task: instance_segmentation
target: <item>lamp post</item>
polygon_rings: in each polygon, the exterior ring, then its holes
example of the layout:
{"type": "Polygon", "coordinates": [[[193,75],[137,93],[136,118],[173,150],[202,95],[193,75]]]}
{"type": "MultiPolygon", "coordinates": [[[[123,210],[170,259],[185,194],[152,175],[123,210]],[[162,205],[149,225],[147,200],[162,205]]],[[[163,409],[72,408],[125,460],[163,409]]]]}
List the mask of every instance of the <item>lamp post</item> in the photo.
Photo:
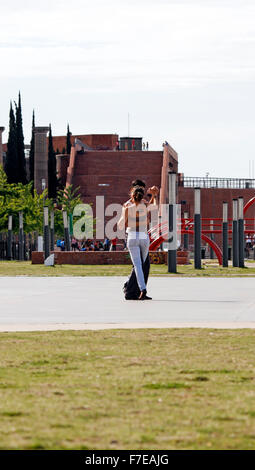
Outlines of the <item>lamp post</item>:
{"type": "Polygon", "coordinates": [[[63,221],[64,227],[65,245],[65,251],[70,251],[71,247],[70,246],[70,239],[68,223],[67,211],[63,211],[63,221]]]}
{"type": "Polygon", "coordinates": [[[233,199],[233,213],[232,232],[232,263],[233,267],[239,267],[239,263],[238,244],[238,201],[237,199],[233,199]]]}
{"type": "Polygon", "coordinates": [[[12,215],[9,215],[8,218],[8,231],[7,248],[7,259],[10,260],[12,259],[12,238],[13,240],[12,228],[13,222],[12,215]]]}
{"type": "Polygon", "coordinates": [[[244,262],[244,204],[243,197],[239,197],[238,200],[238,228],[239,248],[239,265],[240,269],[245,267],[244,262]]]}
{"type": "MultiPolygon", "coordinates": [[[[214,259],[215,258],[215,254],[213,249],[212,248],[211,246],[210,248],[210,259],[214,259]]],[[[210,220],[210,230],[213,232],[214,228],[214,220],[210,220]]],[[[213,242],[215,238],[214,236],[214,233],[213,233],[210,234],[210,238],[213,242]]]]}
{"type": "Polygon", "coordinates": [[[176,173],[169,173],[169,219],[168,223],[169,225],[168,229],[169,233],[168,248],[168,273],[177,273],[177,258],[176,225],[176,173]]]}
{"type": "MultiPolygon", "coordinates": [[[[188,252],[189,246],[189,235],[186,233],[184,233],[184,250],[187,250],[188,252]]],[[[187,230],[186,225],[186,223],[188,219],[188,212],[184,212],[185,229],[186,230],[187,230]]]]}
{"type": "Polygon", "coordinates": [[[19,261],[24,261],[24,239],[23,222],[23,212],[20,211],[19,214],[19,261]]]}
{"type": "Polygon", "coordinates": [[[43,212],[44,210],[44,254],[46,260],[50,255],[49,235],[49,214],[48,207],[44,207],[43,212]]]}
{"type": "Polygon", "coordinates": [[[54,251],[54,245],[55,247],[54,238],[55,237],[54,228],[55,222],[54,211],[51,211],[50,229],[50,247],[51,251],[54,251]]]}
{"type": "Polygon", "coordinates": [[[200,188],[195,188],[194,193],[194,230],[195,234],[194,247],[195,269],[201,269],[201,199],[200,188]]]}
{"type": "Polygon", "coordinates": [[[228,267],[228,204],[227,202],[223,202],[223,218],[222,231],[223,251],[223,267],[228,267]]]}

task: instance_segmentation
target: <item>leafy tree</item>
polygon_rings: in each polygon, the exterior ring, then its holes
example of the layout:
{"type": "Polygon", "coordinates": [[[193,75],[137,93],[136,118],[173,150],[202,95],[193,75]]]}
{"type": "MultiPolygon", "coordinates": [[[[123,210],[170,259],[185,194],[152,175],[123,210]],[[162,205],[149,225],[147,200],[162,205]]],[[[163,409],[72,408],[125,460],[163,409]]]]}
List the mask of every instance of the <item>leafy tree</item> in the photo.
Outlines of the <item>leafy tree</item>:
{"type": "Polygon", "coordinates": [[[75,206],[82,203],[81,197],[79,193],[79,187],[74,189],[72,185],[70,185],[70,186],[62,190],[58,190],[57,195],[57,204],[62,210],[66,210],[68,215],[72,214],[75,206]]]}
{"type": "MultiPolygon", "coordinates": [[[[64,233],[63,220],[63,210],[67,211],[68,216],[72,215],[75,206],[82,203],[78,188],[75,189],[71,186],[57,192],[57,197],[56,202],[49,198],[46,190],[39,195],[36,190],[32,191],[33,181],[26,185],[19,183],[8,183],[6,174],[1,166],[0,169],[0,231],[7,231],[8,227],[8,216],[13,215],[13,231],[18,234],[19,226],[19,212],[22,211],[24,219],[24,233],[30,233],[36,231],[41,234],[43,233],[43,208],[45,205],[49,207],[49,213],[54,209],[55,219],[55,232],[57,236],[63,237],[64,233]]],[[[74,218],[74,223],[79,218],[74,218]]],[[[91,223],[95,222],[92,218],[91,223]]]]}
{"type": "Polygon", "coordinates": [[[19,212],[22,211],[24,218],[24,229],[25,233],[29,233],[35,230],[42,234],[43,222],[43,205],[46,204],[50,207],[52,207],[52,202],[47,197],[47,191],[40,195],[39,196],[35,190],[32,195],[31,186],[32,188],[32,183],[25,185],[21,183],[13,184],[8,184],[6,175],[0,166],[0,231],[6,231],[8,226],[8,216],[13,215],[13,228],[14,232],[18,233],[19,225],[19,212]]]}
{"type": "Polygon", "coordinates": [[[17,148],[17,133],[15,116],[13,110],[12,103],[10,103],[9,124],[9,133],[7,147],[7,152],[5,166],[5,170],[7,177],[8,183],[15,183],[19,182],[19,166],[17,148]]]}
{"type": "MultiPolygon", "coordinates": [[[[74,209],[76,206],[82,204],[81,196],[79,193],[79,187],[73,189],[72,185],[61,190],[58,190],[57,195],[57,204],[59,211],[55,212],[56,228],[56,232],[62,234],[64,229],[63,224],[62,212],[63,210],[67,211],[68,218],[73,215],[74,209]]],[[[88,223],[94,225],[96,221],[92,216],[87,216],[88,223]]],[[[80,218],[75,216],[73,219],[73,224],[80,218]]]]}
{"type": "Polygon", "coordinates": [[[22,114],[21,99],[21,95],[19,91],[19,93],[18,106],[15,102],[16,114],[16,143],[17,147],[18,165],[19,180],[17,180],[23,184],[27,184],[26,165],[25,155],[24,138],[23,129],[22,114]]]}

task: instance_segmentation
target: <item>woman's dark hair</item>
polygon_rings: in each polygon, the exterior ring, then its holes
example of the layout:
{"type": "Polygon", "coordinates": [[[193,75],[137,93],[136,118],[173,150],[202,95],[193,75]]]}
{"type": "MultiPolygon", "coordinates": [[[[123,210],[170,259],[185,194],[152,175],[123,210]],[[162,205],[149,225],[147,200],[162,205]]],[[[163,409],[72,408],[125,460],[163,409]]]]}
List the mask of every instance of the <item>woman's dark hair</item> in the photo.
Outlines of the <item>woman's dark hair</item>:
{"type": "Polygon", "coordinates": [[[136,187],[137,186],[145,188],[146,184],[145,185],[144,181],[137,179],[133,181],[132,184],[132,188],[136,187]]]}
{"type": "Polygon", "coordinates": [[[142,187],[138,186],[137,186],[133,188],[131,192],[131,197],[133,197],[136,202],[140,202],[144,197],[144,191],[142,187]]]}

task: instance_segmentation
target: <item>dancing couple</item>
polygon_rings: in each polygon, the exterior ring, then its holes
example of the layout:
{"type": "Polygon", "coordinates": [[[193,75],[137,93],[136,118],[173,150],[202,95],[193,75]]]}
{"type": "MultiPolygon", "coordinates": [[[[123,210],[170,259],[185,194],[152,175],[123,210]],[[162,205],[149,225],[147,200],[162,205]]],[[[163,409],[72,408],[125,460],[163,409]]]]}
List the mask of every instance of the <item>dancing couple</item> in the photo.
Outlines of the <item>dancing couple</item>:
{"type": "Polygon", "coordinates": [[[147,190],[147,197],[150,197],[150,201],[146,200],[145,190],[146,184],[141,180],[136,180],[131,183],[130,198],[123,206],[122,215],[118,225],[121,230],[125,227],[128,236],[127,241],[127,245],[133,265],[133,270],[128,280],[124,286],[125,300],[152,300],[147,294],[147,283],[150,269],[149,252],[149,246],[150,242],[148,232],[151,214],[151,211],[147,208],[155,202],[156,197],[159,191],[155,185],[147,190]]]}

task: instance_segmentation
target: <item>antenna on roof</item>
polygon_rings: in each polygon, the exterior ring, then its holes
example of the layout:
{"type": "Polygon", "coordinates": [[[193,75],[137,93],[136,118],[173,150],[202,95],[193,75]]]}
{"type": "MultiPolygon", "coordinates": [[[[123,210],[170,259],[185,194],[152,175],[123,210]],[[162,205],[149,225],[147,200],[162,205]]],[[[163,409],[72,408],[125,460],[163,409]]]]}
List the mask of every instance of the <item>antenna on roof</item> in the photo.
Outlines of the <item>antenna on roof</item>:
{"type": "Polygon", "coordinates": [[[130,135],[130,115],[128,111],[128,138],[130,135]]]}

